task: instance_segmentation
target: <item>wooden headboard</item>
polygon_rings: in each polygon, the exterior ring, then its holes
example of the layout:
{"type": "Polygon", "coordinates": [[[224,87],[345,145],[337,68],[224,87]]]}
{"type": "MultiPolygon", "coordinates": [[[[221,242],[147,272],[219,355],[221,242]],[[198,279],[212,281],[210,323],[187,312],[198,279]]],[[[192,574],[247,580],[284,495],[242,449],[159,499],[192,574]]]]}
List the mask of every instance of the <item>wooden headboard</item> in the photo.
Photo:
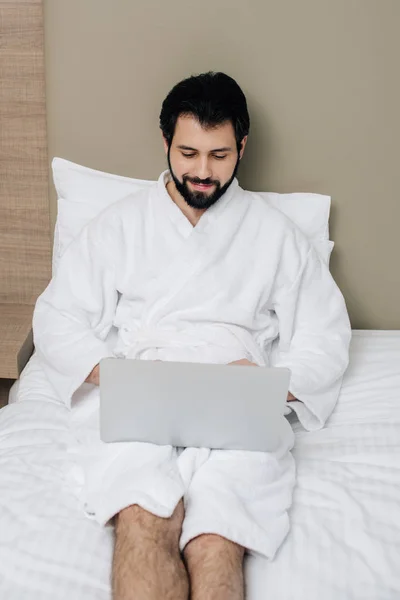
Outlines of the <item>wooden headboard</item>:
{"type": "Polygon", "coordinates": [[[15,379],[28,358],[32,348],[32,340],[30,335],[32,310],[36,298],[48,283],[51,271],[51,244],[48,195],[48,172],[45,85],[43,13],[41,0],[0,1],[0,112],[1,116],[0,133],[0,388],[6,379],[15,379]]]}
{"type": "Polygon", "coordinates": [[[0,95],[1,116],[0,207],[0,303],[33,304],[49,280],[51,259],[48,190],[48,172],[44,56],[44,39],[42,5],[41,0],[0,2],[1,26],[1,72],[0,95]]]}

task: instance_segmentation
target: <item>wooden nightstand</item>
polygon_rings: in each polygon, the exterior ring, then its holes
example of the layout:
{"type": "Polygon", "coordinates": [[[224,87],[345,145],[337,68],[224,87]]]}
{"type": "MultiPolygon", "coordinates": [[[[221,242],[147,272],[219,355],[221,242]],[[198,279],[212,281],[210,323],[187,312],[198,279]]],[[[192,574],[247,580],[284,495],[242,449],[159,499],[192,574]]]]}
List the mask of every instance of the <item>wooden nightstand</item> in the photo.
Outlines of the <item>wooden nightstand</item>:
{"type": "Polygon", "coordinates": [[[33,351],[32,322],[33,306],[27,305],[5,304],[0,304],[0,407],[4,406],[8,401],[8,394],[11,386],[18,377],[28,361],[33,351]]]}

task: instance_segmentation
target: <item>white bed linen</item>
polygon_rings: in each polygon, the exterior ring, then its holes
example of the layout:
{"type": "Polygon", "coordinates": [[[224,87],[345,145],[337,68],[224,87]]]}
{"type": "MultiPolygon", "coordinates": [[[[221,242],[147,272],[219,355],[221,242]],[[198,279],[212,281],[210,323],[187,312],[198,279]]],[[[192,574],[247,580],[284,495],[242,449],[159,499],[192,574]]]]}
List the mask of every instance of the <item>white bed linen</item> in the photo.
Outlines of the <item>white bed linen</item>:
{"type": "MultiPolygon", "coordinates": [[[[400,331],[354,331],[352,340],[350,366],[345,376],[339,402],[326,428],[316,432],[304,432],[297,422],[295,454],[298,476],[291,517],[291,531],[274,561],[269,563],[261,558],[246,558],[247,600],[254,600],[378,600],[399,600],[400,589],[400,331]]],[[[0,597],[9,600],[110,600],[110,571],[113,543],[113,527],[102,528],[82,514],[70,487],[70,475],[74,465],[74,455],[67,450],[74,445],[74,427],[85,427],[90,421],[90,403],[77,402],[72,413],[56,402],[33,356],[19,385],[18,402],[5,407],[0,413],[0,597]]]]}

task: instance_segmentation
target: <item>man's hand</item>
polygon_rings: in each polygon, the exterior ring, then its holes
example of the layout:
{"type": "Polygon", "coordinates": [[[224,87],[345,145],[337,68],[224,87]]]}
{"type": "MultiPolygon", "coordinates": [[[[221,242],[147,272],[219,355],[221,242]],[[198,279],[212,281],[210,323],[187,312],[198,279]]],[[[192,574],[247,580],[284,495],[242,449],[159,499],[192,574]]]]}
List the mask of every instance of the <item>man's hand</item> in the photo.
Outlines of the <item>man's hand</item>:
{"type": "Polygon", "coordinates": [[[93,384],[99,386],[99,364],[97,364],[92,370],[88,376],[85,380],[85,382],[93,384]]]}
{"type": "Polygon", "coordinates": [[[252,366],[258,366],[257,364],[253,363],[246,359],[239,359],[241,360],[234,361],[230,363],[227,364],[231,365],[235,365],[252,366]]]}
{"type": "MultiPolygon", "coordinates": [[[[258,366],[257,364],[253,363],[246,359],[242,359],[229,363],[229,365],[235,365],[254,366],[258,366]]],[[[290,392],[288,392],[287,401],[289,402],[297,400],[297,398],[293,396],[290,392]]]]}

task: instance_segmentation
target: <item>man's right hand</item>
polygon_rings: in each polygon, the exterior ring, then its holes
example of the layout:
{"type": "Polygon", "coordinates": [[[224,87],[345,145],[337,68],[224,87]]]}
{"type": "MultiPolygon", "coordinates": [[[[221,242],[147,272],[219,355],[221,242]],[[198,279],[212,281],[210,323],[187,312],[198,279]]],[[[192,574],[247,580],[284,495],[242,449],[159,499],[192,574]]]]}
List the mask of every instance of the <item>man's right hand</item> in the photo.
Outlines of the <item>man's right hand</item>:
{"type": "Polygon", "coordinates": [[[257,364],[249,361],[248,359],[244,358],[243,359],[237,360],[227,364],[230,365],[235,365],[252,366],[258,366],[257,364]]]}
{"type": "Polygon", "coordinates": [[[93,384],[99,386],[99,364],[97,364],[92,370],[89,374],[87,378],[86,377],[85,382],[93,384]]]}

